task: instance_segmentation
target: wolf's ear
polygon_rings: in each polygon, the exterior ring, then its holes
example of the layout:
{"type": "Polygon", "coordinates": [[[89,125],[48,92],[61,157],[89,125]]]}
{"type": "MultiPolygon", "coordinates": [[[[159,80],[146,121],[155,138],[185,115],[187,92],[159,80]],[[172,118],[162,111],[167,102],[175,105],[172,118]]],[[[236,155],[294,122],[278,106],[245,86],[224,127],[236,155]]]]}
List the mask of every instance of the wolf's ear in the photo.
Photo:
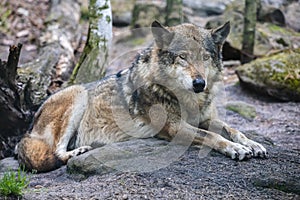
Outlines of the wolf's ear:
{"type": "Polygon", "coordinates": [[[168,47],[172,40],[174,36],[174,33],[169,31],[164,27],[157,21],[154,21],[151,26],[151,30],[154,37],[156,43],[158,47],[162,49],[166,47],[168,47]]]}
{"type": "Polygon", "coordinates": [[[217,28],[212,30],[212,37],[214,41],[217,45],[223,45],[223,44],[225,41],[230,31],[230,23],[229,21],[227,22],[221,26],[217,28]]]}

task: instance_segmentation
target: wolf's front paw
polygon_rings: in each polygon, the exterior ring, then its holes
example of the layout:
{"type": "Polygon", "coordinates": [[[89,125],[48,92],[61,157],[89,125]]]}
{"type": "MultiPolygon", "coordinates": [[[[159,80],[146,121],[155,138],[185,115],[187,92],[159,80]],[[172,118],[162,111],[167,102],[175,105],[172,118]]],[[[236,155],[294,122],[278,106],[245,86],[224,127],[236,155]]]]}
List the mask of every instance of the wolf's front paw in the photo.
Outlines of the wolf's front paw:
{"type": "Polygon", "coordinates": [[[266,158],[268,154],[266,149],[260,144],[252,140],[248,139],[243,145],[247,146],[247,147],[252,149],[253,155],[255,157],[257,157],[266,158]]]}
{"type": "Polygon", "coordinates": [[[225,148],[220,151],[233,159],[243,160],[251,158],[253,156],[252,149],[237,143],[231,142],[225,147],[225,148]]]}

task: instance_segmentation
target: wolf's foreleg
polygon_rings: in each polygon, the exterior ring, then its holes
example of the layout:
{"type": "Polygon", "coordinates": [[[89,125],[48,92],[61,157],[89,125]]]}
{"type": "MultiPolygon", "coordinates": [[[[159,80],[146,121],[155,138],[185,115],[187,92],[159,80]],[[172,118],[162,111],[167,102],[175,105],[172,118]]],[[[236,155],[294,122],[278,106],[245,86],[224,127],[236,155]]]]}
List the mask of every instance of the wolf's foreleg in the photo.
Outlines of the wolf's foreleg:
{"type": "Polygon", "coordinates": [[[248,147],[241,144],[230,141],[218,134],[213,132],[198,128],[192,126],[184,122],[181,126],[179,131],[181,131],[185,133],[186,134],[191,134],[195,137],[194,138],[193,144],[198,145],[205,145],[212,148],[213,149],[218,151],[221,153],[234,159],[242,160],[251,158],[253,156],[252,149],[248,147]]]}
{"type": "Polygon", "coordinates": [[[209,122],[210,126],[209,129],[213,129],[215,133],[216,132],[222,135],[227,138],[229,138],[234,142],[241,144],[251,149],[252,149],[253,155],[255,157],[260,157],[264,158],[267,156],[267,152],[265,148],[260,144],[246,137],[244,134],[237,130],[233,128],[232,128],[224,122],[218,119],[214,119],[209,122]]]}

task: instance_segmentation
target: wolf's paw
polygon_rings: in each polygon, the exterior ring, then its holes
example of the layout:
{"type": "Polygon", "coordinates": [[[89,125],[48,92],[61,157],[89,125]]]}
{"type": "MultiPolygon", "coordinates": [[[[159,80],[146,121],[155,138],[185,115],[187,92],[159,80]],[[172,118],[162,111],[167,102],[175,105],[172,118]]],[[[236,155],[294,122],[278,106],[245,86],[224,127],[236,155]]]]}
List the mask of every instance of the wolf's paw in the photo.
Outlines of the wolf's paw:
{"type": "Polygon", "coordinates": [[[72,157],[75,156],[77,156],[86,152],[92,149],[92,147],[90,146],[82,146],[78,148],[73,150],[72,153],[72,157]]]}
{"type": "Polygon", "coordinates": [[[244,145],[251,149],[253,153],[254,158],[255,157],[266,158],[268,154],[266,149],[260,144],[252,140],[248,139],[243,145],[244,145]]]}
{"type": "Polygon", "coordinates": [[[240,144],[231,142],[231,143],[227,145],[223,150],[222,148],[222,153],[223,153],[228,156],[232,158],[233,159],[241,160],[245,160],[251,158],[253,155],[252,149],[240,144]]]}

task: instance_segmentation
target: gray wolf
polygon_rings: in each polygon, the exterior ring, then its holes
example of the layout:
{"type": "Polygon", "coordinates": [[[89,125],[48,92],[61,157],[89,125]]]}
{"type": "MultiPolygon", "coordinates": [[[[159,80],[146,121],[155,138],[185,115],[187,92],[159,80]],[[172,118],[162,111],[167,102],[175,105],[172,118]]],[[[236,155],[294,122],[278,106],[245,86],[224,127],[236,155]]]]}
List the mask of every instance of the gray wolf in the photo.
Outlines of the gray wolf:
{"type": "Polygon", "coordinates": [[[222,46],[230,31],[230,26],[229,22],[215,29],[204,29],[192,24],[183,24],[172,27],[164,27],[159,22],[153,21],[151,28],[154,39],[153,45],[138,54],[131,67],[116,74],[92,83],[71,86],[54,94],[47,99],[35,114],[33,126],[18,144],[16,150],[20,165],[24,165],[26,169],[41,172],[51,171],[66,163],[70,158],[90,150],[93,143],[107,144],[131,139],[135,137],[143,138],[156,137],[172,140],[176,135],[178,131],[193,137],[193,145],[206,145],[221,153],[238,160],[248,159],[252,157],[265,157],[267,152],[262,145],[247,138],[243,133],[230,127],[224,122],[218,119],[213,101],[218,91],[218,83],[222,78],[222,67],[221,54],[222,46]],[[158,110],[163,110],[164,120],[155,120],[150,113],[154,113],[159,118],[158,110]],[[217,128],[215,132],[208,130],[211,123],[217,128]]]}

